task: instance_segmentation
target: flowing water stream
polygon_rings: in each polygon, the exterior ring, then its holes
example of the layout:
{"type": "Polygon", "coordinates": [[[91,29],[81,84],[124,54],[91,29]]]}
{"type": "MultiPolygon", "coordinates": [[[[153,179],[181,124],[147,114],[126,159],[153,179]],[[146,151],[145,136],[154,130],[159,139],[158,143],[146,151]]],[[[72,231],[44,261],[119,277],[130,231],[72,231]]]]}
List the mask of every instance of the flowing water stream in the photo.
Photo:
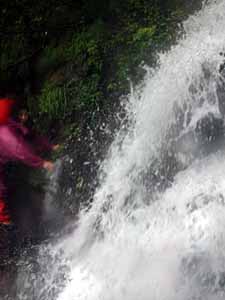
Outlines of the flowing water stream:
{"type": "Polygon", "coordinates": [[[204,300],[225,299],[225,143],[216,143],[215,137],[207,136],[208,144],[201,143],[195,129],[199,121],[210,112],[215,118],[221,118],[218,95],[221,90],[223,79],[219,70],[224,58],[220,53],[225,51],[225,0],[216,0],[209,3],[184,23],[184,35],[169,52],[159,54],[159,64],[155,70],[148,69],[145,79],[141,86],[131,93],[126,108],[129,121],[119,131],[101,168],[100,175],[100,183],[90,207],[82,209],[74,231],[52,245],[40,248],[40,256],[42,277],[38,280],[34,275],[32,280],[22,273],[18,275],[18,283],[23,286],[18,299],[30,299],[29,284],[33,287],[33,299],[83,300],[204,300]],[[214,145],[207,153],[203,149],[209,145],[214,145]]]}

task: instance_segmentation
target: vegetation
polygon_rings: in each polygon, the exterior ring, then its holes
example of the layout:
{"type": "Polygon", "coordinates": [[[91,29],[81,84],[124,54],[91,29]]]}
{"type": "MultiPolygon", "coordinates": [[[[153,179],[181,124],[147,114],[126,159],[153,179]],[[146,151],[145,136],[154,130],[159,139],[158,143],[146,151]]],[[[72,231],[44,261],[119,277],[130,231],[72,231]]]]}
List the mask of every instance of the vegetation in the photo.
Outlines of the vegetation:
{"type": "Polygon", "coordinates": [[[0,87],[2,91],[10,82],[14,82],[18,92],[23,96],[34,118],[47,117],[49,124],[54,120],[65,120],[68,124],[73,123],[73,115],[79,113],[92,112],[110,107],[110,100],[128,92],[129,87],[128,78],[137,83],[143,75],[142,63],[146,63],[151,65],[155,63],[155,54],[158,49],[166,49],[175,38],[175,32],[179,23],[189,12],[188,1],[170,0],[126,0],[122,1],[114,0],[85,0],[74,1],[70,0],[56,0],[40,1],[20,0],[10,1],[4,0],[0,24],[0,87]]]}

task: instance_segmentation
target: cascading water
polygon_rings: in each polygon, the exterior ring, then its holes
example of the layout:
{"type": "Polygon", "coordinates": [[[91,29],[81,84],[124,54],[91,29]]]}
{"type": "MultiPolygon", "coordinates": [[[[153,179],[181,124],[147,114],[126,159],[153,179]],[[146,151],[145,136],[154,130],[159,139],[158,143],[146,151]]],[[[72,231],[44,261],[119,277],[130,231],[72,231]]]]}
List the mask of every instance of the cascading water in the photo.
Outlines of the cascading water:
{"type": "Polygon", "coordinates": [[[206,156],[196,156],[202,146],[196,142],[197,137],[194,131],[199,120],[209,113],[219,118],[218,91],[222,79],[219,70],[224,58],[219,54],[225,50],[225,37],[224,33],[225,23],[225,1],[217,0],[210,3],[184,23],[184,35],[169,52],[159,55],[159,67],[155,70],[148,70],[143,87],[131,95],[127,107],[129,129],[123,128],[119,131],[101,168],[100,185],[95,194],[91,208],[82,210],[75,231],[51,248],[52,252],[62,248],[70,270],[67,270],[68,282],[57,297],[58,300],[138,300],[152,299],[157,300],[225,299],[225,148],[219,146],[206,156]],[[175,172],[170,163],[175,158],[175,172]],[[162,186],[161,181],[168,183],[162,186]],[[180,119],[178,111],[182,111],[180,119]]]}

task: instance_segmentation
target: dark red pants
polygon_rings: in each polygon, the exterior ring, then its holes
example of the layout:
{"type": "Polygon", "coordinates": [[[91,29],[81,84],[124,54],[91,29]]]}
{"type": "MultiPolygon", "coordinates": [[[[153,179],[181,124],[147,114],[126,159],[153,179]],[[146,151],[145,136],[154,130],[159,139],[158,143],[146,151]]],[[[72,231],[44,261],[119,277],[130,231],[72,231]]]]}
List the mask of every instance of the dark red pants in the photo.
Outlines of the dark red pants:
{"type": "Polygon", "coordinates": [[[1,223],[5,224],[9,224],[11,219],[10,218],[4,199],[0,199],[0,225],[1,223]]]}
{"type": "Polygon", "coordinates": [[[7,190],[5,185],[4,176],[3,168],[1,166],[0,168],[0,225],[1,223],[5,224],[9,224],[10,222],[10,217],[8,213],[6,202],[5,200],[7,196],[7,190]]]}

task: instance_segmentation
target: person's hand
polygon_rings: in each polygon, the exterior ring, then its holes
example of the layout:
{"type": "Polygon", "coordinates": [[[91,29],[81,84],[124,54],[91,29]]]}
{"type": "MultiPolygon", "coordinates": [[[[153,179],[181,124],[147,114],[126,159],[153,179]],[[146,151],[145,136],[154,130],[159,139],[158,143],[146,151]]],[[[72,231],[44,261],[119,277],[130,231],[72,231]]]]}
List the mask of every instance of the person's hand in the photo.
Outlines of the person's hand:
{"type": "Polygon", "coordinates": [[[60,145],[58,144],[54,145],[53,145],[52,149],[54,150],[52,151],[57,151],[60,147],[60,145]]]}
{"type": "Polygon", "coordinates": [[[43,168],[50,172],[53,172],[54,168],[54,163],[50,161],[44,161],[43,166],[43,168]]]}

